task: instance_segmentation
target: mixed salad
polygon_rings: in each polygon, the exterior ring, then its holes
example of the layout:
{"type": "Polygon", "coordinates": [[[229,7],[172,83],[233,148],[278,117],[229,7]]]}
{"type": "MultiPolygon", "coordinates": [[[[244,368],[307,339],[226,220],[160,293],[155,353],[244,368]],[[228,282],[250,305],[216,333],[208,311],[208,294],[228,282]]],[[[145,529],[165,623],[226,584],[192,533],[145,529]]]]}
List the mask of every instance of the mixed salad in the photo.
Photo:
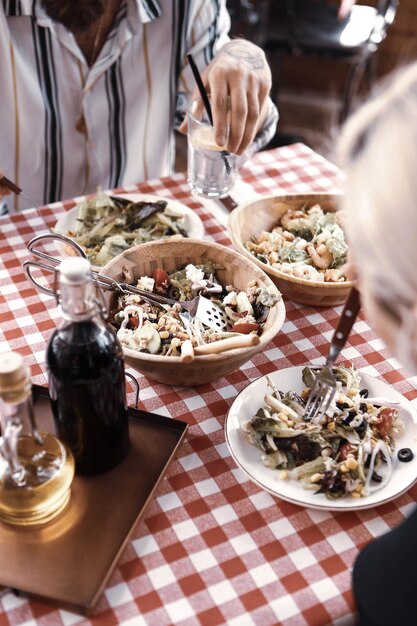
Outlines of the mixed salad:
{"type": "Polygon", "coordinates": [[[78,205],[77,222],[81,225],[73,232],[66,233],[80,244],[86,251],[88,258],[93,265],[100,266],[104,265],[115,256],[134,245],[175,235],[187,237],[184,214],[169,206],[166,200],[133,202],[123,197],[109,196],[103,192],[98,192],[95,197],[78,205]]]}
{"type": "Polygon", "coordinates": [[[344,233],[339,223],[340,217],[339,213],[324,212],[320,206],[317,204],[309,208],[290,209],[284,213],[275,227],[270,232],[264,231],[251,241],[244,242],[244,246],[260,261],[287,274],[300,278],[324,282],[341,282],[346,281],[345,268],[347,251],[348,247],[346,243],[344,233]]]}
{"type": "Polygon", "coordinates": [[[361,498],[386,485],[392,474],[392,458],[396,438],[404,432],[404,426],[396,408],[380,405],[367,400],[368,390],[360,388],[360,374],[352,368],[341,366],[333,369],[337,382],[337,392],[325,416],[317,424],[304,418],[306,401],[319,369],[307,367],[303,369],[303,381],[306,386],[300,395],[292,391],[284,392],[277,390],[268,377],[269,393],[265,396],[264,405],[251,420],[244,424],[245,435],[250,442],[261,450],[263,464],[272,469],[280,470],[279,478],[299,480],[303,487],[325,495],[329,500],[347,496],[361,498]]]}
{"type": "Polygon", "coordinates": [[[248,284],[246,290],[239,290],[232,285],[222,286],[216,278],[216,270],[224,269],[210,263],[203,265],[195,265],[191,264],[170,274],[161,269],[156,269],[151,277],[146,276],[140,277],[135,286],[152,294],[160,294],[176,300],[175,304],[154,305],[141,295],[131,294],[120,295],[117,300],[117,306],[110,312],[110,320],[117,329],[117,335],[122,345],[140,352],[170,356],[180,356],[183,342],[190,339],[194,347],[242,334],[261,334],[270,310],[281,298],[278,291],[269,292],[265,287],[259,287],[255,281],[248,284]],[[198,295],[220,307],[223,315],[222,329],[206,324],[200,317],[187,315],[180,303],[191,300],[198,295]]]}

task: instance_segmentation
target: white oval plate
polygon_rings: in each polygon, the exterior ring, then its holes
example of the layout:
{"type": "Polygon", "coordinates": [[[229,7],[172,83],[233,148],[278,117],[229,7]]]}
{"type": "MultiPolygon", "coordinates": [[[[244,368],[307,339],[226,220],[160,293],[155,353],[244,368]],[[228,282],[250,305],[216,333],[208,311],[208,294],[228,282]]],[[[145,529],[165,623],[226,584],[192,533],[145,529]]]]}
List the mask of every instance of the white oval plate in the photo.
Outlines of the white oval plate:
{"type": "MultiPolygon", "coordinates": [[[[185,223],[185,228],[189,238],[203,239],[205,232],[203,222],[193,210],[176,200],[155,195],[128,193],[126,194],[114,194],[115,196],[127,199],[133,202],[146,201],[156,202],[162,200],[166,201],[169,207],[184,214],[186,218],[185,223]]],[[[76,233],[81,227],[81,223],[77,222],[78,205],[60,216],[52,230],[60,234],[66,235],[70,232],[76,233]]],[[[68,254],[68,249],[61,244],[57,243],[61,252],[65,249],[68,254]]]]}
{"type": "MultiPolygon", "coordinates": [[[[250,383],[236,398],[230,408],[225,423],[225,431],[226,441],[232,456],[237,464],[253,482],[270,493],[286,501],[309,508],[338,511],[359,510],[377,506],[394,499],[409,489],[417,479],[417,425],[408,413],[416,415],[411,403],[403,396],[385,382],[365,374],[361,374],[361,386],[368,389],[370,397],[377,396],[396,401],[407,407],[407,411],[403,411],[399,408],[400,414],[405,424],[405,433],[396,440],[396,450],[405,447],[411,448],[415,454],[413,460],[407,463],[400,463],[394,453],[392,478],[386,486],[366,497],[360,498],[345,497],[337,500],[328,500],[324,494],[316,494],[312,491],[306,490],[296,480],[283,480],[279,478],[280,471],[265,467],[262,463],[260,450],[247,441],[242,426],[246,421],[252,418],[263,404],[263,399],[267,390],[267,381],[265,376],[250,383]]],[[[302,379],[302,365],[273,372],[269,376],[278,389],[285,391],[293,390],[299,393],[305,388],[302,379]]]]}

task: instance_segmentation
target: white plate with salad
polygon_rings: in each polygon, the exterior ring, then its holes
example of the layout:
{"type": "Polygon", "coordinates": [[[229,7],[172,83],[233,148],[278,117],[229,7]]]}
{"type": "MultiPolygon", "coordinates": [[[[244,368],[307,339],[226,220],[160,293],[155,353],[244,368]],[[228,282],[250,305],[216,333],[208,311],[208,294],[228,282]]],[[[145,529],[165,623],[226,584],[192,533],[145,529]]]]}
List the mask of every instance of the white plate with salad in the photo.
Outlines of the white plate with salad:
{"type": "MultiPolygon", "coordinates": [[[[203,223],[194,210],[175,200],[148,194],[109,194],[100,190],[96,195],[77,204],[77,206],[62,214],[54,226],[53,231],[73,238],[84,248],[92,265],[100,267],[125,250],[133,246],[150,241],[172,237],[185,237],[202,239],[205,233],[203,223]]],[[[58,244],[60,252],[71,254],[71,248],[58,244]]]]}
{"type": "Polygon", "coordinates": [[[417,479],[417,417],[410,402],[385,382],[341,365],[338,377],[338,389],[327,416],[318,424],[307,423],[303,417],[303,406],[315,373],[313,365],[304,376],[310,384],[303,383],[303,366],[276,371],[252,382],[238,395],[229,410],[225,425],[225,434],[228,447],[236,463],[252,481],[275,496],[295,504],[310,508],[340,511],[359,510],[377,506],[394,499],[409,489],[417,479]]]}

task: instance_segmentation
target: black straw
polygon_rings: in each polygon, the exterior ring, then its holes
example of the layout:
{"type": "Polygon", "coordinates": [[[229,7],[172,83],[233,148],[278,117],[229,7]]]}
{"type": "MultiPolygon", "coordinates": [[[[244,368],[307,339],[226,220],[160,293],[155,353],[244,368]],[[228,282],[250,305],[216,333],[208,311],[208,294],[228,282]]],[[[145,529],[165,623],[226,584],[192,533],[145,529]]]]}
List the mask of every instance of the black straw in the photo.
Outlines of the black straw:
{"type": "Polygon", "coordinates": [[[189,63],[195,79],[196,83],[206,111],[211,126],[213,126],[213,120],[211,107],[209,99],[197,66],[191,54],[188,54],[187,57],[189,63]]]}
{"type": "MultiPolygon", "coordinates": [[[[203,82],[200,73],[196,64],[191,54],[187,54],[187,59],[189,63],[197,85],[208,118],[211,126],[213,126],[213,119],[211,107],[209,99],[203,82]]],[[[227,157],[229,154],[228,152],[223,150],[221,153],[225,166],[227,174],[231,174],[231,167],[227,157]]]]}

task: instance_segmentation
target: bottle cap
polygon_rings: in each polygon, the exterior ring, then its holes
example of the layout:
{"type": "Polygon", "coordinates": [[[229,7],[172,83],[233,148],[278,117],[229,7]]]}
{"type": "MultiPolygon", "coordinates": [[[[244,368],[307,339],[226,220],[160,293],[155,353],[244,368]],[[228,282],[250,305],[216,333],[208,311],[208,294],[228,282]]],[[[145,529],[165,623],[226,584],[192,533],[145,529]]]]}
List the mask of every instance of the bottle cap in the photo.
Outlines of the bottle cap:
{"type": "Polygon", "coordinates": [[[30,370],[24,360],[23,356],[16,352],[7,352],[0,355],[0,395],[5,400],[9,402],[18,401],[29,393],[31,380],[30,370]]]}
{"type": "Polygon", "coordinates": [[[60,281],[69,284],[79,284],[87,282],[91,276],[91,266],[88,260],[82,257],[67,257],[59,264],[60,281]]]}

